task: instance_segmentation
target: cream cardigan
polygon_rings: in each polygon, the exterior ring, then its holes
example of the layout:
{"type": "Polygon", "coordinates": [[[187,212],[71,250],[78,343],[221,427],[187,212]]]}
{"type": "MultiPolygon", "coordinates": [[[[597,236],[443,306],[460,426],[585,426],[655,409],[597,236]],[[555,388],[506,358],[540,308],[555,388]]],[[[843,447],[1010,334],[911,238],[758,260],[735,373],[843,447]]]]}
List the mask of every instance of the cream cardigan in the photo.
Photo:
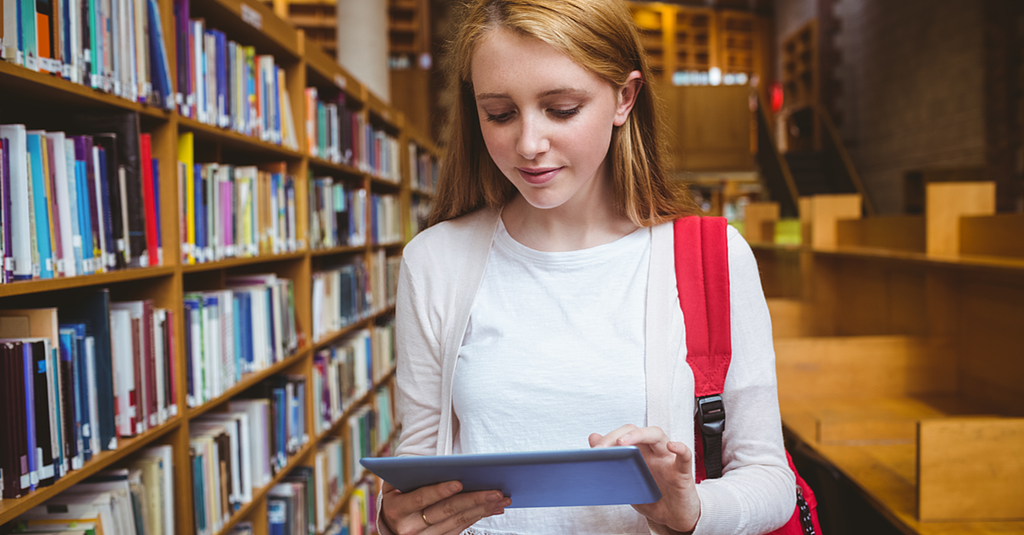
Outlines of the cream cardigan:
{"type": "MultiPolygon", "coordinates": [[[[452,412],[452,386],[460,349],[475,296],[483,275],[500,214],[484,209],[426,229],[405,247],[399,279],[396,326],[397,364],[397,418],[403,429],[395,455],[451,455],[458,422],[452,412]]],[[[728,417],[723,438],[723,478],[702,482],[696,487],[701,501],[701,516],[694,534],[767,533],[787,522],[795,508],[795,479],[788,467],[783,445],[777,395],[770,321],[753,254],[738,232],[729,228],[729,248],[733,357],[723,395],[728,417]]],[[[672,225],[664,224],[652,228],[651,264],[648,280],[645,335],[646,357],[647,425],[661,427],[671,439],[694,447],[694,381],[686,357],[684,325],[675,284],[672,225]]],[[[650,522],[651,533],[671,533],[666,527],[650,522]]],[[[381,534],[390,533],[382,522],[377,522],[381,534]]]]}

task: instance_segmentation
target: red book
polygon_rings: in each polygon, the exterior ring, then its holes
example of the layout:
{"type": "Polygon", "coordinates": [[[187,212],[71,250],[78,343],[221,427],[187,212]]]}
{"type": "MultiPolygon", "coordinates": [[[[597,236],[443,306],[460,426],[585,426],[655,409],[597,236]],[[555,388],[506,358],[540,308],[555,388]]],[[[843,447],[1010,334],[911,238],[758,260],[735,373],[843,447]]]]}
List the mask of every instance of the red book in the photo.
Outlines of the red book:
{"type": "Polygon", "coordinates": [[[159,264],[159,258],[158,254],[159,242],[157,234],[159,226],[157,219],[154,186],[153,182],[151,137],[149,133],[142,133],[140,137],[141,166],[142,174],[142,193],[145,217],[146,245],[149,266],[155,266],[159,264]]]}

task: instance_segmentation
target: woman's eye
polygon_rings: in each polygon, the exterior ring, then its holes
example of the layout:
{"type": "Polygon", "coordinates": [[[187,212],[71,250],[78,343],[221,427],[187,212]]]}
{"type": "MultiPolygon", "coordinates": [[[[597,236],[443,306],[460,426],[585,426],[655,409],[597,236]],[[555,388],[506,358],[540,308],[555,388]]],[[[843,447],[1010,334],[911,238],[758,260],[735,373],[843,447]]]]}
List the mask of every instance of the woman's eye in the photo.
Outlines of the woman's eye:
{"type": "Polygon", "coordinates": [[[558,118],[567,119],[579,114],[581,106],[579,106],[569,109],[553,109],[549,110],[558,118]]]}
{"type": "Polygon", "coordinates": [[[507,121],[511,118],[513,112],[504,112],[506,113],[494,114],[486,113],[486,120],[489,122],[494,122],[503,123],[507,121]]]}

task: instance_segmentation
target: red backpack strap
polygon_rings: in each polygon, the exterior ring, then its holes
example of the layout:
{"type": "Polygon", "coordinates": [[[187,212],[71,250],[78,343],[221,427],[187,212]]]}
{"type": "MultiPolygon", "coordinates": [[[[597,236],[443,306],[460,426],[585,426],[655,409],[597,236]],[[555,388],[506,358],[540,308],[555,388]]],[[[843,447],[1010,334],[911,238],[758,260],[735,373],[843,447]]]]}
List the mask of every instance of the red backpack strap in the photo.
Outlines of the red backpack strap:
{"type": "Polygon", "coordinates": [[[725,411],[721,396],[732,355],[727,230],[725,218],[691,216],[675,220],[674,227],[676,282],[686,331],[687,361],[694,374],[696,403],[696,435],[702,439],[695,440],[697,464],[697,480],[721,477],[721,441],[725,423],[725,411]]]}

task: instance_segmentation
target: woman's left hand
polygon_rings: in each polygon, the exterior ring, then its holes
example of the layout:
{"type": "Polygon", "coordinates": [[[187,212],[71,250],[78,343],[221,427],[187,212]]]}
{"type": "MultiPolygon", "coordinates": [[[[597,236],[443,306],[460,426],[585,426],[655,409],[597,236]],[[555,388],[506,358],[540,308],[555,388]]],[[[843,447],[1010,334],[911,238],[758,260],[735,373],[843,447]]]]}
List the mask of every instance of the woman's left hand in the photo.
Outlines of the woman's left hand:
{"type": "Polygon", "coordinates": [[[692,452],[684,443],[671,441],[662,429],[655,427],[639,428],[631,424],[619,428],[604,436],[596,433],[590,435],[589,440],[591,447],[636,446],[641,452],[652,475],[662,494],[662,498],[655,503],[634,505],[634,509],[656,523],[664,525],[673,530],[685,533],[693,531],[700,516],[700,500],[696,490],[696,485],[692,467],[692,452]]]}

